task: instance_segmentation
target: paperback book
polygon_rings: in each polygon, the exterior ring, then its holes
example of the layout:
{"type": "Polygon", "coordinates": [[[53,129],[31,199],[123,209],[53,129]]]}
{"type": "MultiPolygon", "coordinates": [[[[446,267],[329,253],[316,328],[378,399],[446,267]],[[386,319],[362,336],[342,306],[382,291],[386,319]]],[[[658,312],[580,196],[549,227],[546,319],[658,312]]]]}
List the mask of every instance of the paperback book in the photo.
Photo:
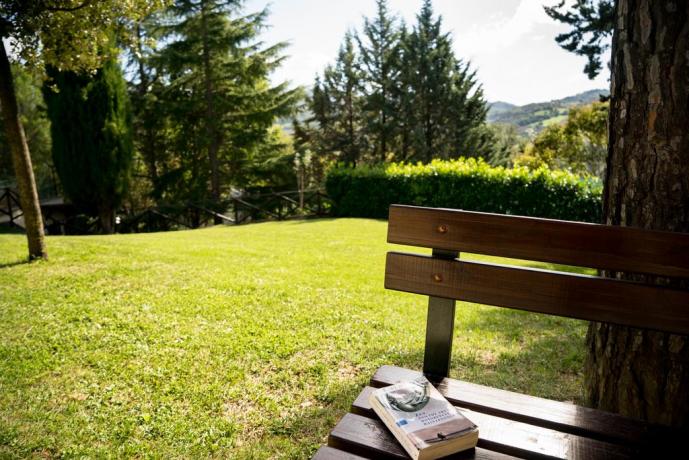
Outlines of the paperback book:
{"type": "Polygon", "coordinates": [[[373,409],[391,431],[413,460],[425,460],[438,458],[475,447],[478,440],[478,428],[445,399],[442,395],[425,377],[422,376],[412,381],[402,382],[376,390],[371,395],[369,401],[373,409]]]}

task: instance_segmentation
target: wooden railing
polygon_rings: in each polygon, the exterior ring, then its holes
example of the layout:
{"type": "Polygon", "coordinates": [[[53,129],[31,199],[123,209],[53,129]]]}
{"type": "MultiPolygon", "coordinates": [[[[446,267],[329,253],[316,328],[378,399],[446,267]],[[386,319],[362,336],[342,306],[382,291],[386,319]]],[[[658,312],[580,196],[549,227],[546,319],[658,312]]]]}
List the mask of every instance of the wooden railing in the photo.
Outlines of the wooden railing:
{"type": "Polygon", "coordinates": [[[23,227],[18,220],[23,214],[17,193],[10,188],[4,188],[0,194],[0,224],[9,224],[10,227],[18,227],[23,229],[23,227]]]}
{"type": "MultiPolygon", "coordinates": [[[[129,233],[172,230],[184,228],[195,228],[212,223],[222,223],[234,225],[266,220],[282,220],[301,217],[313,217],[326,215],[331,204],[323,191],[313,189],[303,191],[269,192],[249,194],[232,197],[219,206],[209,203],[193,203],[162,205],[120,215],[117,227],[118,232],[129,233]],[[226,209],[221,213],[216,209],[226,209]]],[[[46,225],[55,220],[58,224],[51,233],[60,233],[77,234],[98,232],[98,223],[96,219],[78,215],[75,212],[58,217],[45,215],[46,225]]],[[[23,229],[21,220],[22,212],[17,194],[11,188],[4,188],[0,194],[0,224],[6,224],[23,229]]],[[[47,208],[43,211],[51,214],[47,208]]]]}
{"type": "Polygon", "coordinates": [[[232,197],[227,200],[224,204],[215,206],[210,203],[195,203],[191,202],[183,205],[163,205],[142,210],[124,217],[118,231],[131,232],[162,231],[183,228],[196,228],[214,222],[235,225],[267,220],[283,220],[292,218],[325,216],[328,212],[330,203],[324,192],[320,190],[314,190],[258,193],[232,197]],[[220,212],[212,208],[225,209],[225,212],[220,212]]]}
{"type": "Polygon", "coordinates": [[[318,216],[326,215],[328,200],[324,192],[317,190],[307,190],[302,193],[298,191],[278,192],[265,193],[238,198],[231,198],[233,214],[231,222],[235,224],[239,224],[250,221],[269,219],[282,220],[295,217],[318,216]]]}

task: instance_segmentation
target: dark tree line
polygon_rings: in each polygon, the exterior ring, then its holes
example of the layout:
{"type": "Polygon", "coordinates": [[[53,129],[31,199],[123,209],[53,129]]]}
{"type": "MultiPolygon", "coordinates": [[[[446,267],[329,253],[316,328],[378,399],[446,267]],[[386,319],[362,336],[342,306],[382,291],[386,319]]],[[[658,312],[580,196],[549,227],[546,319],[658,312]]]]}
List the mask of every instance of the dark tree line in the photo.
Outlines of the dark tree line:
{"type": "MultiPolygon", "coordinates": [[[[283,84],[271,84],[269,74],[282,63],[285,44],[264,44],[259,35],[266,26],[267,10],[245,13],[243,0],[173,0],[162,9],[139,8],[125,21],[96,25],[101,41],[86,44],[79,41],[74,53],[90,45],[87,62],[72,61],[70,52],[60,60],[47,53],[36,66],[24,68],[31,59],[13,65],[27,136],[14,127],[0,136],[0,147],[12,146],[13,138],[20,154],[31,146],[40,183],[57,174],[61,194],[72,203],[80,214],[97,218],[101,230],[108,234],[114,230],[115,211],[123,209],[130,216],[147,207],[162,207],[175,222],[195,227],[207,222],[210,215],[224,212],[230,194],[253,187],[295,188],[297,180],[289,137],[274,125],[278,118],[291,116],[303,92],[283,84]]],[[[27,196],[34,179],[23,172],[28,155],[13,156],[21,160],[13,181],[20,186],[20,196],[27,196]]],[[[89,3],[64,15],[87,23],[92,14],[100,14],[103,4],[89,3]]],[[[16,16],[19,25],[31,14],[44,14],[38,2],[35,10],[25,6],[0,6],[16,16]]],[[[0,182],[10,174],[11,162],[4,155],[0,161],[0,182]]],[[[41,238],[31,238],[37,256],[41,255],[41,238]]],[[[43,226],[27,221],[27,226],[37,231],[43,226]]],[[[37,201],[34,211],[40,217],[37,201]]],[[[44,46],[43,53],[53,52],[44,46]]],[[[2,108],[13,108],[6,102],[2,108]]]]}
{"type": "Polygon", "coordinates": [[[453,158],[461,156],[491,156],[492,135],[485,125],[487,106],[482,90],[470,65],[455,56],[451,35],[442,31],[442,17],[434,15],[431,0],[426,0],[416,18],[416,23],[410,28],[389,12],[386,0],[378,0],[376,17],[365,19],[361,35],[351,30],[346,34],[334,64],[329,66],[316,79],[308,106],[313,115],[307,127],[300,127],[297,137],[320,155],[332,155],[339,161],[351,164],[392,160],[427,162],[434,158],[453,158]]]}

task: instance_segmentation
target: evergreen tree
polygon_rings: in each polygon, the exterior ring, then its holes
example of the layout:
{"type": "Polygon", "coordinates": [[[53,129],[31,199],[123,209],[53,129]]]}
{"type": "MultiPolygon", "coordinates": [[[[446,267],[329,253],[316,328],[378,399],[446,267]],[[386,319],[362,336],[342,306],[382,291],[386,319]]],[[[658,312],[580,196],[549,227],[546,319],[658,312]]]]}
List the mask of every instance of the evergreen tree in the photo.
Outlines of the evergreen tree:
{"type": "Polygon", "coordinates": [[[314,102],[320,105],[319,110],[321,118],[326,124],[324,147],[329,148],[338,153],[340,161],[354,165],[360,161],[367,147],[367,143],[362,125],[363,117],[362,112],[361,73],[357,65],[357,56],[352,32],[348,31],[340,48],[336,62],[334,66],[328,66],[324,72],[323,87],[318,89],[318,99],[314,102]]]}
{"type": "Polygon", "coordinates": [[[334,119],[335,111],[326,87],[319,76],[317,74],[310,98],[307,101],[307,105],[313,116],[307,122],[304,127],[296,120],[294,121],[295,127],[299,125],[299,130],[297,131],[304,140],[308,139],[310,146],[323,156],[334,156],[335,153],[333,144],[330,140],[334,138],[334,119]],[[311,123],[315,124],[315,127],[311,128],[311,123]]]}
{"type": "Polygon", "coordinates": [[[175,146],[181,157],[177,168],[168,172],[162,179],[170,192],[181,198],[180,191],[193,201],[210,201],[209,205],[219,210],[218,204],[241,170],[249,166],[270,139],[269,129],[277,116],[289,115],[300,95],[300,91],[288,89],[286,84],[270,86],[268,76],[282,61],[281,53],[286,45],[281,43],[264,48],[257,39],[267,16],[267,10],[243,16],[239,15],[243,0],[177,0],[169,10],[165,36],[168,43],[161,51],[160,55],[169,83],[166,93],[166,103],[172,118],[176,121],[175,146]]]}
{"type": "Polygon", "coordinates": [[[365,18],[364,22],[363,33],[365,40],[358,40],[362,73],[362,86],[365,92],[364,113],[366,128],[374,148],[374,158],[384,162],[393,145],[399,122],[398,118],[399,100],[396,96],[396,90],[400,75],[400,51],[399,42],[400,33],[395,20],[389,13],[386,0],[377,0],[377,13],[373,20],[365,18]]]}
{"type": "Polygon", "coordinates": [[[323,79],[316,79],[310,105],[320,132],[310,137],[321,155],[338,151],[340,160],[352,164],[363,161],[385,161],[391,158],[403,161],[429,161],[434,158],[448,158],[462,156],[490,156],[494,137],[485,125],[487,107],[482,90],[470,65],[455,57],[450,35],[442,32],[442,18],[434,16],[430,0],[426,0],[417,18],[417,23],[410,32],[404,23],[397,25],[394,17],[389,14],[386,0],[377,0],[377,15],[372,19],[364,19],[363,39],[348,31],[338,54],[336,65],[326,67],[323,79]],[[360,56],[356,56],[352,40],[357,40],[360,56]]]}
{"type": "Polygon", "coordinates": [[[487,109],[481,90],[477,85],[474,72],[468,66],[454,56],[450,34],[442,32],[442,17],[435,18],[430,0],[425,0],[421,10],[417,17],[417,23],[405,40],[402,67],[414,70],[404,74],[409,80],[406,84],[410,106],[414,109],[410,135],[413,152],[411,158],[427,162],[436,157],[446,158],[481,154],[488,139],[483,128],[487,109]]]}
{"type": "MultiPolygon", "coordinates": [[[[611,67],[612,75],[607,164],[603,197],[603,216],[607,224],[667,231],[689,233],[689,82],[689,2],[636,1],[618,2],[610,21],[613,28],[611,67]]],[[[601,323],[590,323],[586,343],[588,353],[584,368],[584,392],[592,406],[661,424],[689,428],[689,337],[601,323]]],[[[610,276],[637,281],[642,280],[689,290],[689,281],[677,279],[658,279],[630,273],[611,273],[610,276]]],[[[647,308],[663,312],[664,302],[662,298],[648,302],[647,308]]]]}
{"type": "Polygon", "coordinates": [[[452,94],[450,108],[450,122],[448,127],[450,131],[449,146],[450,150],[449,156],[455,157],[459,156],[472,157],[488,157],[492,149],[493,138],[491,132],[486,128],[485,121],[489,107],[483,97],[483,90],[476,80],[475,71],[470,70],[470,64],[457,60],[452,76],[452,94]]]}
{"type": "Polygon", "coordinates": [[[412,146],[412,137],[415,127],[415,120],[416,108],[414,105],[414,94],[412,88],[412,82],[414,79],[415,69],[405,65],[408,58],[408,53],[405,46],[409,39],[409,32],[405,23],[403,22],[400,27],[399,34],[400,62],[400,72],[396,83],[394,87],[394,97],[398,102],[398,139],[396,143],[398,151],[396,154],[397,159],[403,161],[410,161],[414,154],[412,146]]]}
{"type": "Polygon", "coordinates": [[[169,161],[168,154],[168,139],[172,136],[168,113],[166,109],[164,72],[161,71],[161,64],[157,58],[156,44],[158,39],[160,15],[153,15],[139,22],[133,27],[134,35],[128,55],[129,59],[129,70],[132,77],[129,88],[130,99],[132,103],[134,120],[133,126],[135,155],[135,168],[139,176],[147,179],[142,189],[147,191],[149,196],[157,200],[161,198],[164,191],[160,178],[167,172],[169,161]]]}
{"type": "Polygon", "coordinates": [[[61,72],[52,67],[47,70],[50,79],[44,90],[51,126],[53,160],[65,194],[83,212],[99,217],[104,233],[111,233],[114,229],[114,214],[127,190],[132,154],[131,125],[131,111],[125,82],[116,59],[111,58],[93,75],[68,71],[61,72]]]}
{"type": "MultiPolygon", "coordinates": [[[[603,196],[603,215],[605,224],[689,233],[689,187],[684,186],[689,173],[689,83],[686,70],[689,63],[687,32],[689,21],[689,2],[679,2],[592,0],[578,0],[572,4],[562,2],[546,11],[551,17],[570,26],[570,31],[556,38],[563,48],[589,58],[585,71],[591,78],[602,70],[600,55],[607,47],[606,39],[612,32],[611,81],[608,143],[603,196]]],[[[689,369],[686,365],[689,347],[688,337],[601,323],[590,323],[586,339],[587,353],[584,369],[585,394],[591,406],[656,423],[686,428],[689,424],[689,369]]],[[[631,273],[608,273],[622,279],[650,281],[687,289],[687,283],[677,279],[652,279],[631,273]]],[[[649,304],[648,308],[662,308],[662,300],[649,304]]]]}

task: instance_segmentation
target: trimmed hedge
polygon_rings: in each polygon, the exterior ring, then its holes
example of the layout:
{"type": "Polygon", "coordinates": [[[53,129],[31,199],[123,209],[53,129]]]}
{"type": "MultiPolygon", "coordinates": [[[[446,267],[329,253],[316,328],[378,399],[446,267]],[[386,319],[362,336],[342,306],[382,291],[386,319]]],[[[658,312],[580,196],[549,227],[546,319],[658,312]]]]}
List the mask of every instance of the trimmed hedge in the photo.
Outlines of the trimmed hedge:
{"type": "Polygon", "coordinates": [[[326,190],[333,203],[332,213],[337,216],[387,218],[389,204],[401,204],[448,208],[589,222],[600,222],[602,186],[597,179],[580,177],[566,171],[553,171],[546,168],[531,170],[523,167],[511,169],[489,166],[482,159],[462,159],[447,161],[436,160],[426,165],[393,164],[373,166],[351,167],[338,166],[330,170],[326,178],[326,190]]]}

